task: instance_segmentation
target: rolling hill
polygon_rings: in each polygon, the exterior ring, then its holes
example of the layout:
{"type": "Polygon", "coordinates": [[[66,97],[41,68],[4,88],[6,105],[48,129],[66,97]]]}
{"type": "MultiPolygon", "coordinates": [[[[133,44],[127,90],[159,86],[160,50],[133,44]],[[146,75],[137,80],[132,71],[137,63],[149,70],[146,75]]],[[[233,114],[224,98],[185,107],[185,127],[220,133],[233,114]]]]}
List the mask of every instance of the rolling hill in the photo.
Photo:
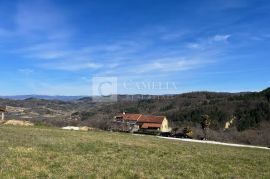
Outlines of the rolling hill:
{"type": "Polygon", "coordinates": [[[0,174],[0,178],[268,178],[270,175],[269,167],[270,169],[270,154],[268,150],[232,147],[184,142],[162,139],[152,136],[136,136],[129,134],[98,131],[83,132],[75,131],[65,131],[56,128],[40,127],[26,127],[0,126],[0,142],[1,146],[0,161],[1,170],[0,174]]]}
{"type": "Polygon", "coordinates": [[[114,116],[124,111],[128,113],[137,113],[157,115],[164,115],[168,117],[171,126],[177,128],[181,129],[186,126],[192,127],[194,134],[194,138],[200,138],[201,134],[200,126],[201,116],[205,114],[209,115],[211,120],[210,131],[210,139],[214,140],[259,145],[270,146],[270,87],[260,92],[230,93],[200,92],[194,92],[176,95],[165,95],[161,96],[147,95],[118,95],[118,101],[110,103],[98,103],[93,101],[91,97],[85,97],[75,100],[68,101],[58,100],[49,100],[33,98],[22,100],[0,99],[0,105],[5,105],[13,107],[22,108],[20,112],[14,110],[7,113],[7,118],[12,119],[26,119],[36,123],[56,126],[75,125],[85,125],[106,130],[110,128],[110,123],[114,116]],[[225,123],[233,118],[235,120],[228,130],[224,130],[225,123]]]}

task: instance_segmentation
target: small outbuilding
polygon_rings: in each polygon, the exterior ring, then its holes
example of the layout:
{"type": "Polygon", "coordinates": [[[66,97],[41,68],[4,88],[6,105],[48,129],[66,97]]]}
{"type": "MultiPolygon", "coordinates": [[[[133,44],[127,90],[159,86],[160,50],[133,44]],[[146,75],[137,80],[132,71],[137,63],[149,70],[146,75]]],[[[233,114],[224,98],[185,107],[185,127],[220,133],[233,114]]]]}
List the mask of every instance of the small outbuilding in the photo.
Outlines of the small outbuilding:
{"type": "Polygon", "coordinates": [[[2,120],[4,120],[6,109],[6,107],[0,107],[1,119],[2,120]]]}

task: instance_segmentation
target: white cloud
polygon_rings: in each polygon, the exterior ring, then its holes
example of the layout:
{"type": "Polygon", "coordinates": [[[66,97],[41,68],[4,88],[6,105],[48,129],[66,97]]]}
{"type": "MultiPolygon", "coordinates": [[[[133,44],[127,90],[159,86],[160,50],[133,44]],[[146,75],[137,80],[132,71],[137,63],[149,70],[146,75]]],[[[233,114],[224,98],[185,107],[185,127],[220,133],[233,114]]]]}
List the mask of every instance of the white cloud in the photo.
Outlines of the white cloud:
{"type": "Polygon", "coordinates": [[[36,59],[37,66],[48,69],[54,69],[70,71],[76,71],[88,69],[98,69],[105,66],[108,69],[119,67],[120,63],[133,53],[137,52],[141,47],[137,42],[129,41],[121,41],[117,42],[100,45],[80,47],[81,48],[75,49],[74,47],[68,46],[70,44],[54,43],[49,42],[43,43],[33,44],[32,46],[28,46],[24,48],[13,51],[28,58],[36,59]]]}
{"type": "Polygon", "coordinates": [[[45,63],[40,66],[47,69],[61,70],[68,71],[77,71],[91,69],[98,69],[102,67],[103,67],[103,65],[98,63],[89,62],[85,61],[66,61],[68,62],[52,63],[45,63]]]}
{"type": "Polygon", "coordinates": [[[33,91],[35,91],[36,94],[53,95],[65,95],[69,96],[76,95],[91,95],[91,84],[89,83],[79,83],[75,82],[65,83],[60,83],[55,84],[55,83],[44,82],[36,81],[32,87],[33,91]]]}
{"type": "Polygon", "coordinates": [[[23,69],[19,69],[18,71],[23,74],[26,75],[30,75],[34,73],[34,70],[33,69],[25,68],[23,69]]]}
{"type": "Polygon", "coordinates": [[[15,11],[10,18],[13,25],[12,27],[7,26],[5,27],[0,27],[0,36],[3,40],[3,36],[7,41],[14,40],[18,38],[22,39],[24,44],[28,44],[30,42],[39,42],[43,41],[43,43],[50,41],[55,42],[61,41],[66,42],[72,36],[73,32],[73,27],[68,25],[67,21],[66,14],[59,9],[50,1],[35,0],[37,1],[19,1],[16,5],[15,11]]]}
{"type": "Polygon", "coordinates": [[[220,46],[224,45],[224,42],[228,43],[228,39],[232,36],[230,34],[222,35],[216,34],[218,35],[202,38],[194,42],[191,42],[187,43],[186,48],[193,50],[207,51],[208,50],[213,49],[217,51],[218,51],[223,48],[220,46]]]}
{"type": "Polygon", "coordinates": [[[67,48],[63,45],[61,43],[45,42],[44,43],[32,44],[34,45],[27,46],[23,48],[17,49],[13,51],[12,52],[28,58],[39,60],[43,60],[43,59],[47,60],[51,60],[56,61],[54,60],[64,58],[72,55],[71,50],[67,48]]]}
{"type": "Polygon", "coordinates": [[[180,40],[180,39],[190,33],[188,32],[190,31],[184,30],[180,30],[182,31],[172,32],[167,32],[162,34],[161,37],[162,40],[180,40]]]}
{"type": "Polygon", "coordinates": [[[189,43],[188,42],[187,47],[191,49],[196,49],[200,48],[200,44],[196,43],[189,43]]]}
{"type": "Polygon", "coordinates": [[[41,59],[56,59],[63,58],[67,56],[68,56],[69,53],[66,52],[61,50],[45,50],[41,51],[34,51],[27,53],[26,53],[23,55],[30,58],[41,59]]]}
{"type": "Polygon", "coordinates": [[[158,59],[153,59],[141,60],[140,63],[128,63],[120,65],[115,69],[102,68],[102,72],[101,70],[97,75],[102,76],[112,76],[127,77],[129,76],[130,78],[137,77],[139,76],[142,80],[145,76],[150,75],[158,76],[163,75],[168,75],[171,73],[176,73],[193,70],[199,68],[203,67],[207,64],[215,63],[216,61],[212,60],[210,60],[214,58],[209,54],[194,54],[193,56],[179,57],[181,56],[175,57],[169,57],[158,59]]]}
{"type": "Polygon", "coordinates": [[[16,16],[16,21],[18,28],[18,32],[26,36],[35,36],[36,33],[39,37],[44,34],[47,36],[38,43],[35,42],[25,46],[25,48],[17,50],[17,53],[32,60],[36,58],[36,66],[47,69],[70,71],[93,70],[93,73],[105,73],[110,74],[117,73],[122,75],[131,74],[143,74],[151,72],[157,72],[164,73],[185,71],[194,69],[200,67],[209,62],[200,57],[200,58],[193,54],[194,50],[207,50],[215,47],[211,46],[213,42],[219,42],[226,41],[231,35],[217,35],[213,37],[205,38],[193,43],[188,43],[188,45],[174,45],[173,50],[164,46],[163,51],[159,51],[160,44],[160,39],[164,40],[168,40],[180,39],[187,34],[192,33],[189,31],[174,31],[174,33],[160,32],[158,38],[152,39],[150,34],[147,40],[133,37],[127,40],[121,40],[114,42],[83,46],[78,48],[74,47],[69,40],[70,28],[66,25],[64,16],[50,4],[44,1],[32,4],[27,3],[18,5],[18,12],[16,16]],[[180,53],[182,47],[186,47],[190,49],[180,53]],[[155,49],[151,48],[156,45],[155,49]]]}
{"type": "Polygon", "coordinates": [[[227,34],[225,35],[215,35],[213,38],[214,41],[218,42],[223,41],[224,42],[228,40],[231,36],[232,35],[227,34]]]}
{"type": "Polygon", "coordinates": [[[178,72],[182,71],[191,70],[199,67],[203,65],[203,64],[210,63],[210,61],[208,61],[201,59],[196,59],[178,58],[165,58],[163,59],[158,59],[151,62],[150,63],[135,67],[135,71],[133,72],[140,73],[150,73],[154,71],[161,72],[178,72]]]}
{"type": "Polygon", "coordinates": [[[29,1],[27,2],[19,3],[17,7],[17,12],[15,18],[15,22],[17,25],[17,33],[28,37],[32,37],[36,35],[37,34],[40,38],[41,34],[42,36],[46,36],[48,38],[60,38],[64,37],[68,34],[66,30],[66,25],[64,16],[61,14],[60,10],[55,8],[55,6],[48,1],[29,1]]]}

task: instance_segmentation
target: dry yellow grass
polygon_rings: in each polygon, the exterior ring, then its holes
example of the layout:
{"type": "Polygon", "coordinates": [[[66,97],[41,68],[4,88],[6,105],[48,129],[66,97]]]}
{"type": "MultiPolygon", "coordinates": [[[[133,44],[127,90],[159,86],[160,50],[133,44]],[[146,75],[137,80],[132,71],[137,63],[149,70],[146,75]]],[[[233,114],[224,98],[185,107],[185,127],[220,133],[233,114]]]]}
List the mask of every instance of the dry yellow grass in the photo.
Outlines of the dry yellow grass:
{"type": "Polygon", "coordinates": [[[4,125],[8,125],[23,126],[34,126],[34,124],[28,121],[16,120],[8,120],[3,123],[4,125]]]}
{"type": "Polygon", "coordinates": [[[128,134],[107,132],[101,132],[67,131],[55,128],[33,127],[7,126],[0,126],[0,178],[103,178],[270,178],[270,169],[270,152],[267,150],[240,148],[175,141],[160,139],[153,136],[136,136],[128,134]]]}

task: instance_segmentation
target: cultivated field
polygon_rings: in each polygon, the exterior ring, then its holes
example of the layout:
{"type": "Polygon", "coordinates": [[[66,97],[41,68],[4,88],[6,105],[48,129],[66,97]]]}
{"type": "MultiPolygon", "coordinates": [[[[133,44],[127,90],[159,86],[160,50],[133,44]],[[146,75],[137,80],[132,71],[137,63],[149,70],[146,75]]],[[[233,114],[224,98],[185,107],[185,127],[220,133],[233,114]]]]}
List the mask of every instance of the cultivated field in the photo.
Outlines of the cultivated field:
{"type": "Polygon", "coordinates": [[[270,178],[270,151],[268,150],[230,147],[206,144],[201,144],[161,139],[151,136],[136,136],[128,134],[123,134],[107,132],[91,132],[65,131],[55,128],[29,127],[0,126],[0,178],[97,178],[202,178],[270,178]]]}

